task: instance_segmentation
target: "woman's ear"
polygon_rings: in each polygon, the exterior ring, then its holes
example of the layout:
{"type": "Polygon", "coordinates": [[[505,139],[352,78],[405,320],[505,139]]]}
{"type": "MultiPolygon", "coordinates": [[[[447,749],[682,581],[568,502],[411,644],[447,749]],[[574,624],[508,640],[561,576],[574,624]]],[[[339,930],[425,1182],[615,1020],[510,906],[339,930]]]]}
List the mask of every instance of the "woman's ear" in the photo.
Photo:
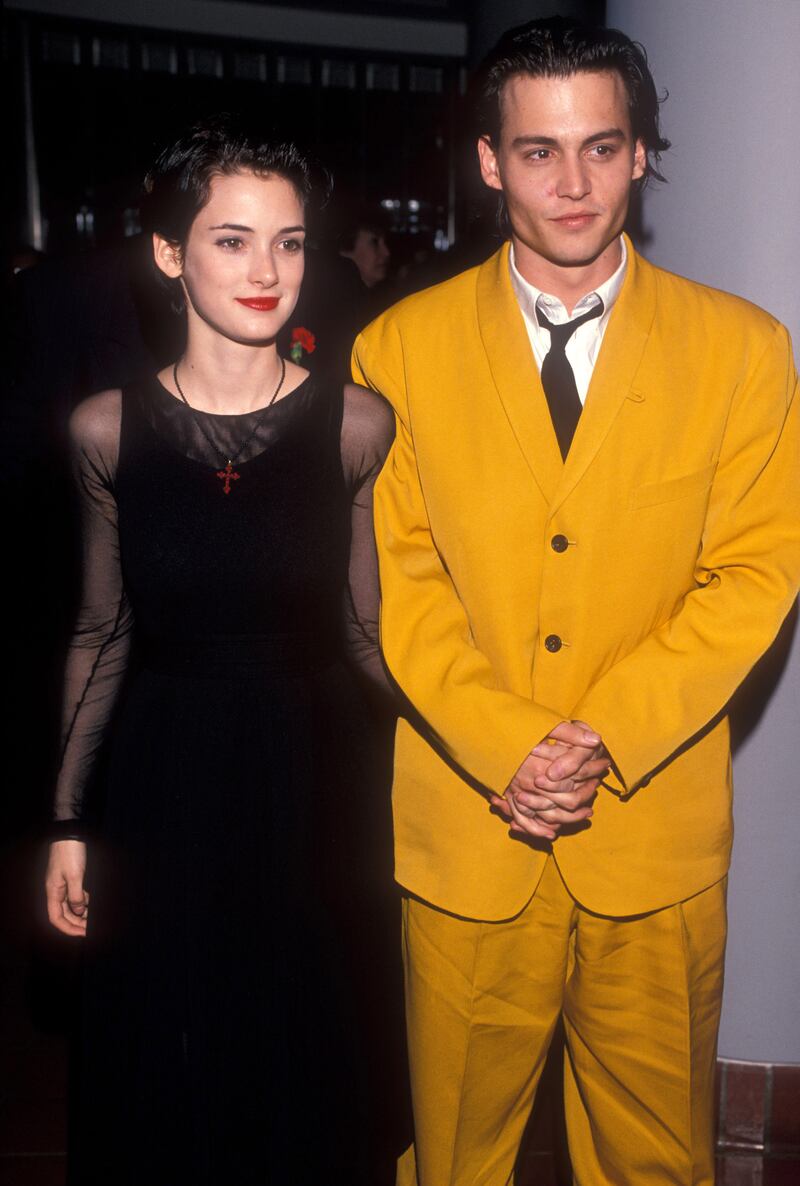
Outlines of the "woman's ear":
{"type": "Polygon", "coordinates": [[[168,241],[157,233],[152,234],[154,259],[157,266],[167,277],[174,279],[180,278],[182,274],[182,252],[179,244],[168,241]]]}

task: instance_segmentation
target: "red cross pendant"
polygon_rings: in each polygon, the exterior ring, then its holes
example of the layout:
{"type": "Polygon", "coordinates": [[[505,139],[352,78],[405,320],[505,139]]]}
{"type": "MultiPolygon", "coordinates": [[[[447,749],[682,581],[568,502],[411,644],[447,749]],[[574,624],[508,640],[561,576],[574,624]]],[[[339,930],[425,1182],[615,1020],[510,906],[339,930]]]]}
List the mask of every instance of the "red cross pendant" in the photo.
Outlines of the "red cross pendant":
{"type": "Polygon", "coordinates": [[[240,476],[238,472],[233,471],[232,463],[229,459],[224,469],[216,472],[216,476],[224,482],[223,491],[225,495],[229,495],[231,488],[231,482],[239,480],[240,476]]]}

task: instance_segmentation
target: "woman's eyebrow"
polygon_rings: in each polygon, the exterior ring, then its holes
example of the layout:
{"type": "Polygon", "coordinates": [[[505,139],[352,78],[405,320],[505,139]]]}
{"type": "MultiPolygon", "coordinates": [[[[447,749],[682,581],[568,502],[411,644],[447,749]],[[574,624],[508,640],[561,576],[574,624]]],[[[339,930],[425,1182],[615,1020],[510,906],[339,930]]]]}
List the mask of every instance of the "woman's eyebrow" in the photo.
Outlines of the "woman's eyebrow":
{"type": "MultiPolygon", "coordinates": [[[[253,228],[239,224],[223,223],[207,228],[212,231],[219,230],[228,230],[249,233],[254,233],[253,228]]],[[[297,225],[282,228],[276,233],[281,234],[304,232],[306,228],[302,225],[297,225]]]]}

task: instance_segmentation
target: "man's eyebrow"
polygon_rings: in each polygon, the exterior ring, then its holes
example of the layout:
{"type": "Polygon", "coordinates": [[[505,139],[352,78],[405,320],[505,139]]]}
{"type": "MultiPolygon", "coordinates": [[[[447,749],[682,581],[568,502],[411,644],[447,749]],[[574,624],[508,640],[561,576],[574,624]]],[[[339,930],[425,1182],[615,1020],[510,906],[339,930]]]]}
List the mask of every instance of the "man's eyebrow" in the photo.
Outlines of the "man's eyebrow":
{"type": "Polygon", "coordinates": [[[537,145],[548,146],[553,147],[558,145],[557,139],[541,135],[536,135],[531,134],[527,135],[521,135],[514,138],[511,144],[513,148],[537,145]]]}
{"type": "Polygon", "coordinates": [[[625,140],[626,138],[624,131],[618,127],[613,127],[594,134],[586,139],[583,143],[587,145],[595,143],[604,140],[612,139],[617,140],[625,140]]]}
{"type": "MultiPolygon", "coordinates": [[[[512,142],[512,148],[516,148],[536,146],[551,147],[556,147],[560,144],[557,138],[535,134],[516,136],[512,142]]],[[[625,134],[621,128],[614,127],[599,131],[586,138],[581,145],[585,146],[605,140],[612,139],[617,141],[626,139],[625,134]]]]}

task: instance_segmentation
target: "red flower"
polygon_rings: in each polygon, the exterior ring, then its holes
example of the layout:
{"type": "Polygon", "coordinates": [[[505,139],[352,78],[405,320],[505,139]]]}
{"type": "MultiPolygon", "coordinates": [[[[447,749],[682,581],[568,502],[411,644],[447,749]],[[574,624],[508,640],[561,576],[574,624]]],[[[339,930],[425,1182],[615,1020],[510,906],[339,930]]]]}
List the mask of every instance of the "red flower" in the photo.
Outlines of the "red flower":
{"type": "Polygon", "coordinates": [[[315,336],[310,331],[303,327],[295,327],[292,331],[291,341],[293,346],[298,345],[304,351],[309,354],[314,352],[316,345],[315,336]]]}

